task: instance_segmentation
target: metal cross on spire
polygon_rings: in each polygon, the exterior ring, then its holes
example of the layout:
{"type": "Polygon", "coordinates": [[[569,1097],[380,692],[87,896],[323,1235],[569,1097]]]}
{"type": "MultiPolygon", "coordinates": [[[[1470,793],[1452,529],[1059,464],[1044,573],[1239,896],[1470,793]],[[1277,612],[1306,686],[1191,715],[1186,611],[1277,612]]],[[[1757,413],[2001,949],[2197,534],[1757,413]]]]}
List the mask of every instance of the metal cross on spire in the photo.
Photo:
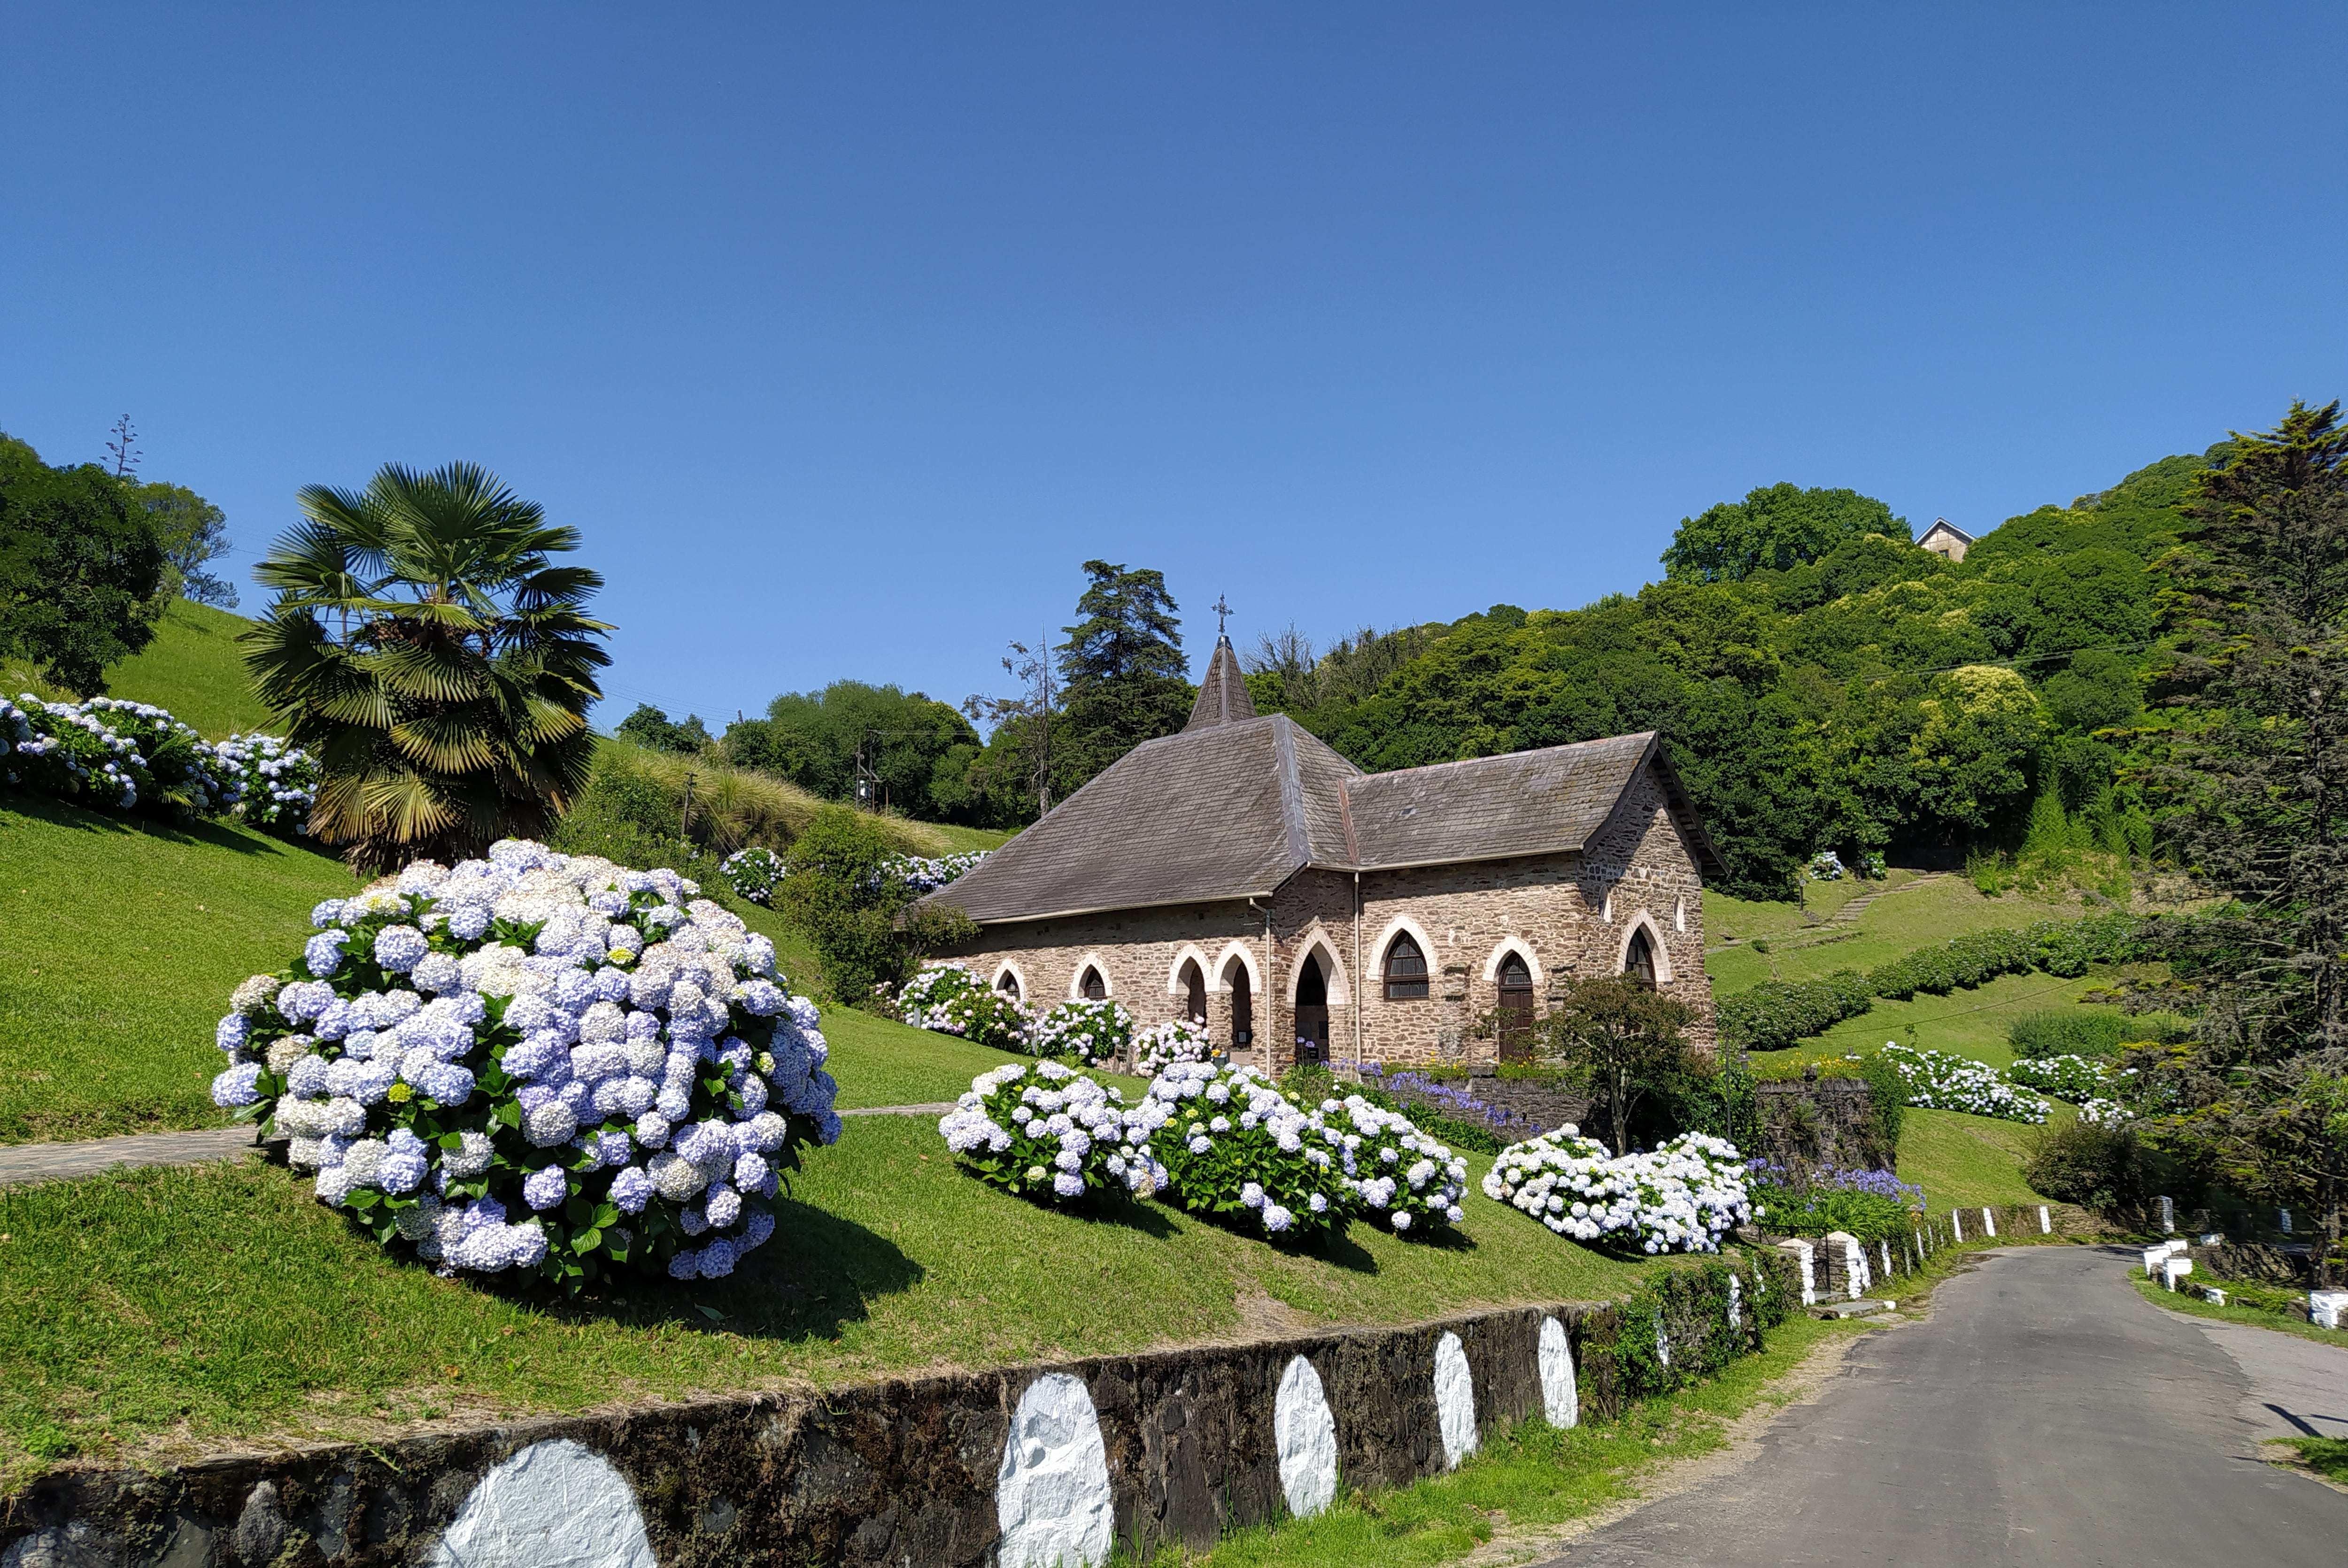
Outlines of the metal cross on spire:
{"type": "Polygon", "coordinates": [[[1224,601],[1224,595],[1219,594],[1218,602],[1210,608],[1218,614],[1219,620],[1218,629],[1219,641],[1226,637],[1224,619],[1231,612],[1229,606],[1224,601]]]}

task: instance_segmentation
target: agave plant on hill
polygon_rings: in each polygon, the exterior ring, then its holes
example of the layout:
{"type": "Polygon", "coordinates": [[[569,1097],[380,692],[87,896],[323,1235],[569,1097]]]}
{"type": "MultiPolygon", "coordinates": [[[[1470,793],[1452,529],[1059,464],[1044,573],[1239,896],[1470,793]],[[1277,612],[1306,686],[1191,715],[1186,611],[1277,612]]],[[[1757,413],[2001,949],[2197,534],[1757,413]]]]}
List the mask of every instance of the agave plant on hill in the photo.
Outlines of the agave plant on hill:
{"type": "Polygon", "coordinates": [[[292,740],[318,755],[322,774],[311,828],[360,870],[390,870],[419,857],[451,862],[479,855],[500,837],[539,838],[587,784],[593,755],[585,711],[601,693],[594,672],[609,661],[599,641],[609,626],[588,618],[581,608],[602,584],[597,572],[554,562],[580,541],[479,466],[458,462],[427,475],[386,465],[362,492],[309,486],[298,496],[305,520],[279,541],[255,575],[277,592],[267,620],[244,635],[246,662],[261,696],[284,717],[292,740]]]}

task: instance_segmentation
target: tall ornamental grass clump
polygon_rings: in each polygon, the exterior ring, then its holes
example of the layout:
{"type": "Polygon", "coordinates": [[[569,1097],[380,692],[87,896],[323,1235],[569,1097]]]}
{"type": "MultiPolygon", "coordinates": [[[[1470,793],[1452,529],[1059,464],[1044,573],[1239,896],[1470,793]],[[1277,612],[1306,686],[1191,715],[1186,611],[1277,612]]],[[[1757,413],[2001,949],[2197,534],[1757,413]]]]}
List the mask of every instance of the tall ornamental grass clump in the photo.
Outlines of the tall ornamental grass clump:
{"type": "Polygon", "coordinates": [[[1551,1132],[1503,1149],[1481,1184],[1487,1195],[1533,1216],[1556,1234],[1584,1242],[1636,1247],[1646,1254],[1718,1251],[1722,1235],[1752,1217],[1745,1162],[1732,1143],[1702,1132],[1687,1132],[1647,1153],[1611,1156],[1605,1145],[1568,1123],[1551,1132]]]}
{"type": "Polygon", "coordinates": [[[773,1201],[807,1144],[833,1143],[840,1128],[815,1008],[783,989],[770,944],[672,871],[638,872],[509,839],[451,868],[415,862],[391,885],[318,905],[303,953],[285,969],[240,985],[217,1035],[230,1063],[212,1085],[216,1103],[246,1110],[289,1138],[292,1163],[315,1172],[316,1196],[446,1273],[522,1271],[571,1289],[617,1269],[720,1278],[774,1232],[773,1201]]]}
{"type": "Polygon", "coordinates": [[[1119,1190],[1145,1199],[1164,1187],[1169,1175],[1151,1150],[1151,1136],[1169,1113],[1165,1102],[1147,1099],[1138,1107],[1125,1108],[1121,1094],[1051,1060],[1035,1064],[1011,1063],[980,1075],[939,1124],[940,1133],[965,1167],[994,1186],[1050,1203],[1066,1204],[1097,1191],[1119,1190]]]}

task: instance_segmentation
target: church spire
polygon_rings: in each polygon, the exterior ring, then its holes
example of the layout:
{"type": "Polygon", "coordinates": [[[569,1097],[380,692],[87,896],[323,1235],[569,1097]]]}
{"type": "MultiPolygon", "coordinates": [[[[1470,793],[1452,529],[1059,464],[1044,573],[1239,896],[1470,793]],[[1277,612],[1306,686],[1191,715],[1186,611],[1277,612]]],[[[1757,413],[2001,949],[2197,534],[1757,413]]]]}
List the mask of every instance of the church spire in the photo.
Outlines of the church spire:
{"type": "Polygon", "coordinates": [[[1219,616],[1219,637],[1186,731],[1252,719],[1258,716],[1230,638],[1222,627],[1222,620],[1230,611],[1220,597],[1215,608],[1219,616]]]}

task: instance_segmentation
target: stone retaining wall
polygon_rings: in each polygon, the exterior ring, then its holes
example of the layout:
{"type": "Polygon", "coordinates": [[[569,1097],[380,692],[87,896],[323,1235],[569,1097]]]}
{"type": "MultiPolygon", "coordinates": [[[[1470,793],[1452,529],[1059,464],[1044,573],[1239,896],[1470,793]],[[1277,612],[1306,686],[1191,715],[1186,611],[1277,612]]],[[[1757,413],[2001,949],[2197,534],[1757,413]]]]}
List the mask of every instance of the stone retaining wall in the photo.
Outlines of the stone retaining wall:
{"type": "MultiPolygon", "coordinates": [[[[469,1568],[527,1568],[544,1563],[629,1568],[808,1563],[1021,1566],[1070,1531],[1145,1560],[1169,1542],[1203,1550],[1227,1531],[1323,1504],[1337,1482],[1368,1491],[1405,1485],[1447,1470],[1486,1433],[1540,1412],[1563,1421],[1619,1412],[1615,1306],[1562,1303],[1480,1313],[1406,1328],[1363,1329],[786,1394],[756,1394],[634,1410],[528,1421],[372,1446],[332,1445],[214,1460],[159,1471],[65,1471],[39,1479],[11,1501],[0,1524],[0,1568],[260,1568],[462,1563],[469,1568]]],[[[1735,1332],[1737,1349],[1758,1347],[1754,1290],[1790,1301],[1799,1283],[1786,1258],[1733,1259],[1748,1306],[1738,1316],[1725,1298],[1670,1334],[1735,1332]]]]}
{"type": "Polygon", "coordinates": [[[1885,1285],[1913,1275],[1931,1255],[1950,1245],[1993,1238],[2017,1241],[2051,1234],[2068,1236],[2105,1235],[2110,1227],[2087,1211],[2071,1204],[1998,1205],[1939,1210],[1916,1217],[1903,1236],[1863,1243],[1834,1232],[1827,1237],[1777,1239],[1755,1227],[1746,1227],[1752,1239],[1772,1241],[1798,1271],[1804,1305],[1828,1304],[1880,1294],[1885,1285]],[[1851,1257],[1854,1245],[1863,1255],[1851,1257]]]}

